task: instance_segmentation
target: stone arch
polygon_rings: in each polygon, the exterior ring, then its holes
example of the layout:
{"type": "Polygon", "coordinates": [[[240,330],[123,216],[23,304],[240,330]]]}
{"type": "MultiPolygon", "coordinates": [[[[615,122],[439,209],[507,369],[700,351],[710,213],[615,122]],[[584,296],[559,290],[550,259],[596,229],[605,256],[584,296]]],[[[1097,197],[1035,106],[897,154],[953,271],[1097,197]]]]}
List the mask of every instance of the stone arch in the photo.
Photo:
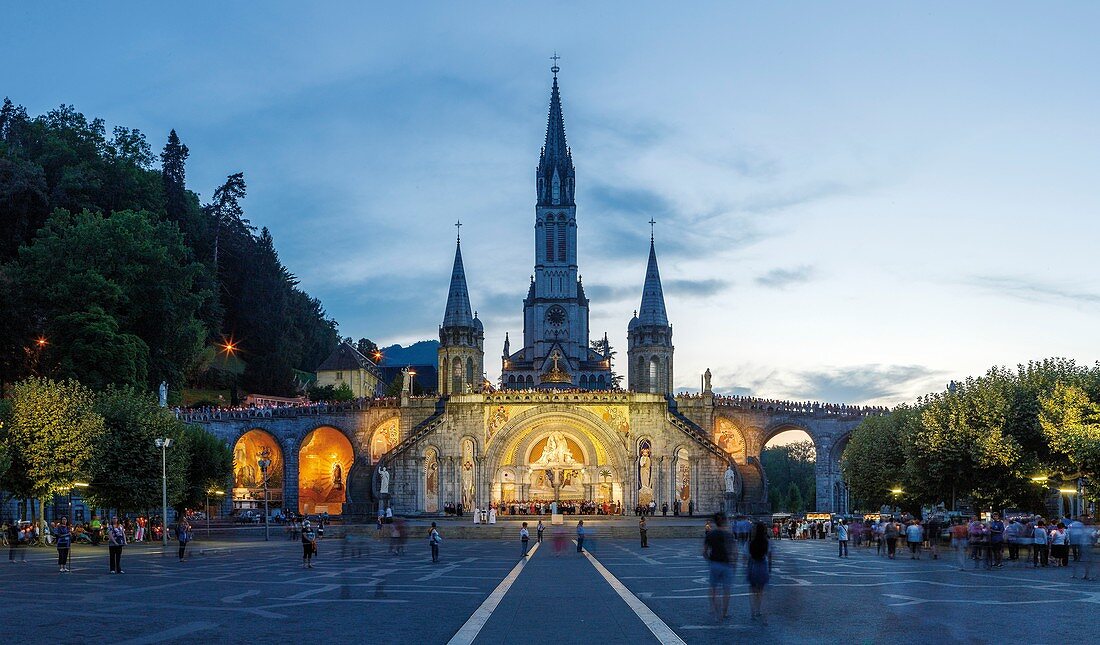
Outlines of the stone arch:
{"type": "Polygon", "coordinates": [[[371,463],[375,464],[385,454],[396,446],[400,438],[400,419],[397,415],[377,423],[372,430],[368,443],[368,451],[371,463]]]}
{"type": "Polygon", "coordinates": [[[348,473],[355,461],[354,443],[344,430],[334,425],[320,425],[307,433],[300,441],[298,451],[298,512],[308,514],[327,512],[331,515],[340,515],[343,511],[343,505],[347,498],[346,489],[348,473]]]}
{"type": "Polygon", "coordinates": [[[268,469],[267,488],[267,497],[269,508],[278,509],[283,507],[284,493],[287,475],[287,464],[281,443],[274,433],[263,427],[248,427],[237,433],[231,445],[233,453],[233,473],[231,491],[232,504],[234,511],[257,509],[262,511],[264,498],[264,489],[262,472],[258,463],[266,449],[268,458],[272,462],[268,469]]]}

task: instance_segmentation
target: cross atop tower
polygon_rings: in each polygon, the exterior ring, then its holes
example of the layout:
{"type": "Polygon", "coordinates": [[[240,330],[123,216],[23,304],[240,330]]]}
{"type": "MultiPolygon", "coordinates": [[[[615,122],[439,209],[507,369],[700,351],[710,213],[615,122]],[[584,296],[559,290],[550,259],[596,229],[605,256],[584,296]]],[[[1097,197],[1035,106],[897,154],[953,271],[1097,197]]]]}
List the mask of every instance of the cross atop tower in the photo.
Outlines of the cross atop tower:
{"type": "Polygon", "coordinates": [[[460,229],[462,225],[460,220],[456,222],[455,226],[456,228],[456,232],[457,230],[456,237],[457,241],[460,242],[460,229]]]}
{"type": "Polygon", "coordinates": [[[648,223],[651,225],[651,244],[654,240],[654,229],[655,221],[651,216],[651,221],[650,219],[648,223]]]}
{"type": "Polygon", "coordinates": [[[554,63],[551,70],[556,79],[556,74],[560,71],[560,67],[557,65],[557,61],[561,58],[556,52],[556,49],[553,56],[549,58],[554,61],[554,63]]]}

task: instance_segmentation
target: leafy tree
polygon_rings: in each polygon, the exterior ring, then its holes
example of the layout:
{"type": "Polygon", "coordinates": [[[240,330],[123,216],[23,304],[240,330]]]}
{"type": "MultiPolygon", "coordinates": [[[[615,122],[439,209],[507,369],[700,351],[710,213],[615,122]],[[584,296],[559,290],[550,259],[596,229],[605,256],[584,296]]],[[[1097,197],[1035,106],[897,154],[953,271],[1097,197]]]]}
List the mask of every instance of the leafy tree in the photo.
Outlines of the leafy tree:
{"type": "Polygon", "coordinates": [[[788,487],[786,496],[787,506],[787,510],[793,513],[801,513],[805,508],[802,493],[796,482],[791,482],[788,487]]]}
{"type": "Polygon", "coordinates": [[[183,444],[186,448],[188,456],[188,467],[184,495],[177,506],[177,510],[197,507],[205,503],[207,492],[212,489],[222,489],[230,479],[232,472],[232,450],[224,442],[201,427],[192,425],[185,428],[183,444]]]}
{"type": "Polygon", "coordinates": [[[18,289],[24,292],[33,319],[43,320],[62,377],[89,378],[97,387],[106,383],[139,384],[180,383],[199,359],[207,333],[197,314],[211,294],[198,288],[197,279],[205,269],[189,260],[176,225],[157,220],[151,213],[123,211],[104,217],[86,212],[76,216],[60,210],[52,216],[31,245],[21,249],[18,262],[11,272],[18,289]]]}
{"type": "Polygon", "coordinates": [[[1061,384],[1056,385],[1053,392],[1041,400],[1041,426],[1053,452],[1065,457],[1072,469],[1084,476],[1096,479],[1100,474],[1100,401],[1089,395],[1082,386],[1061,384]]]}
{"type": "Polygon", "coordinates": [[[165,453],[169,503],[174,505],[182,499],[188,471],[189,455],[184,435],[184,426],[166,409],[159,407],[156,397],[127,388],[112,388],[103,392],[98,398],[95,407],[104,420],[107,429],[95,446],[95,457],[91,466],[91,480],[85,496],[93,505],[130,511],[159,507],[161,499],[161,449],[154,444],[157,438],[171,438],[174,443],[165,453]]]}
{"type": "Polygon", "coordinates": [[[0,487],[24,497],[34,497],[40,500],[54,494],[66,493],[73,483],[86,477],[92,464],[96,447],[105,431],[104,419],[95,411],[95,395],[90,389],[73,380],[58,381],[42,378],[30,378],[15,384],[11,390],[10,409],[3,442],[10,453],[11,465],[0,487]]]}
{"type": "Polygon", "coordinates": [[[175,130],[171,129],[168,139],[160,156],[162,163],[162,175],[166,215],[174,221],[184,221],[188,208],[188,202],[185,178],[186,174],[186,161],[189,155],[189,148],[181,142],[175,130]]]}
{"type": "Polygon", "coordinates": [[[365,356],[369,358],[374,362],[378,362],[375,358],[375,354],[379,352],[379,347],[372,340],[365,338],[360,338],[355,344],[358,351],[365,356]]]}
{"type": "Polygon", "coordinates": [[[906,474],[906,440],[919,424],[919,412],[910,406],[899,406],[890,415],[866,417],[852,434],[841,460],[841,468],[845,482],[848,484],[854,508],[876,510],[882,505],[892,501],[891,490],[899,485],[906,474]]]}

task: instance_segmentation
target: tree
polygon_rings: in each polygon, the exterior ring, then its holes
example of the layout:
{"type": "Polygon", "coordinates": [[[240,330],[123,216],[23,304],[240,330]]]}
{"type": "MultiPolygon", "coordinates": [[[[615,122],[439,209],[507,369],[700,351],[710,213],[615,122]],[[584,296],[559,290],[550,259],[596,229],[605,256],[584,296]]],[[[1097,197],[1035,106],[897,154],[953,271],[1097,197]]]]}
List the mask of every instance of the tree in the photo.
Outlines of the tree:
{"type": "Polygon", "coordinates": [[[165,202],[165,211],[168,217],[175,221],[183,221],[188,209],[186,184],[185,180],[186,174],[185,166],[189,153],[188,147],[181,142],[175,130],[172,129],[160,157],[162,162],[161,170],[165,202]]]}
{"type": "Polygon", "coordinates": [[[375,357],[375,354],[379,352],[379,347],[372,340],[365,338],[360,338],[355,345],[357,350],[362,354],[370,359],[374,362],[378,362],[375,357]]]}
{"type": "Polygon", "coordinates": [[[243,218],[243,209],[238,202],[246,196],[247,189],[242,171],[228,176],[226,181],[214,191],[212,202],[206,208],[206,212],[210,215],[214,229],[214,239],[213,260],[214,266],[220,268],[219,259],[220,242],[223,236],[223,231],[230,236],[239,240],[248,237],[253,229],[247,220],[243,218]]]}
{"type": "Polygon", "coordinates": [[[788,511],[794,513],[801,513],[805,508],[801,491],[795,482],[791,482],[788,487],[786,497],[788,511]]]}
{"type": "Polygon", "coordinates": [[[194,508],[204,504],[210,490],[217,490],[226,485],[232,475],[232,451],[226,443],[199,426],[190,425],[185,427],[183,444],[186,448],[188,456],[188,467],[184,494],[176,509],[194,508]]]}
{"type": "Polygon", "coordinates": [[[24,497],[35,497],[41,500],[51,495],[69,492],[72,484],[87,477],[98,444],[105,430],[104,420],[95,410],[95,394],[75,380],[58,381],[42,378],[30,378],[15,384],[11,391],[9,420],[4,442],[10,453],[11,465],[0,487],[24,497]]]}
{"type": "Polygon", "coordinates": [[[919,413],[912,406],[898,406],[890,415],[866,417],[852,433],[847,446],[841,458],[841,465],[844,481],[848,484],[854,507],[866,510],[875,510],[892,499],[890,491],[900,485],[905,474],[906,456],[905,442],[919,424],[919,413]]]}
{"type": "Polygon", "coordinates": [[[161,449],[154,444],[157,438],[171,438],[174,443],[165,453],[169,503],[174,505],[182,499],[187,476],[189,455],[184,437],[184,426],[167,409],[159,407],[156,397],[127,388],[111,387],[100,394],[96,402],[96,409],[104,420],[106,431],[97,443],[90,473],[90,485],[85,496],[93,505],[129,511],[160,507],[162,480],[161,449]]]}
{"type": "Polygon", "coordinates": [[[204,267],[190,261],[177,227],[146,212],[119,211],[107,217],[87,212],[75,216],[60,210],[53,215],[30,246],[22,248],[12,274],[16,287],[25,294],[31,318],[44,321],[46,336],[51,339],[51,350],[61,369],[58,376],[91,380],[97,386],[111,383],[154,386],[162,381],[181,384],[201,356],[207,332],[198,315],[202,305],[213,295],[198,286],[204,267]],[[117,361],[110,357],[117,350],[117,361]]]}
{"type": "Polygon", "coordinates": [[[1072,469],[1084,476],[1095,478],[1100,474],[1100,402],[1089,395],[1083,387],[1077,385],[1057,384],[1052,393],[1041,400],[1041,427],[1054,453],[1065,457],[1072,469]]]}

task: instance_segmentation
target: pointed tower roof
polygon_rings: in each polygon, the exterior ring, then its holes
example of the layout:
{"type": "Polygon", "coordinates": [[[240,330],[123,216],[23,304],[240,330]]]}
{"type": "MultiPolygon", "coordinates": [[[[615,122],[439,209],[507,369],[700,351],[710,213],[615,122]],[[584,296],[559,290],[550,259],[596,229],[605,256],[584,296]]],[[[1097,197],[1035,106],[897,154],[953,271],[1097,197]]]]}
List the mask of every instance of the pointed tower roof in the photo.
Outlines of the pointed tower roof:
{"type": "Polygon", "coordinates": [[[569,151],[566,140],[558,79],[555,73],[553,80],[552,91],[544,146],[541,161],[557,161],[569,158],[569,151]]]}
{"type": "Polygon", "coordinates": [[[647,269],[640,308],[638,314],[638,322],[642,325],[669,326],[663,295],[663,292],[655,250],[654,241],[651,235],[651,242],[647,269]]]}
{"type": "Polygon", "coordinates": [[[554,74],[544,146],[541,151],[537,174],[544,182],[544,189],[539,196],[539,205],[546,206],[573,205],[573,197],[572,190],[563,190],[559,201],[553,201],[549,188],[556,181],[565,186],[565,180],[575,178],[575,171],[566,139],[562,106],[557,76],[559,69],[556,64],[551,69],[554,74]]]}
{"type": "Polygon", "coordinates": [[[474,327],[474,322],[464,270],[459,239],[456,243],[456,251],[445,314],[442,325],[444,327],[474,327]]]}

